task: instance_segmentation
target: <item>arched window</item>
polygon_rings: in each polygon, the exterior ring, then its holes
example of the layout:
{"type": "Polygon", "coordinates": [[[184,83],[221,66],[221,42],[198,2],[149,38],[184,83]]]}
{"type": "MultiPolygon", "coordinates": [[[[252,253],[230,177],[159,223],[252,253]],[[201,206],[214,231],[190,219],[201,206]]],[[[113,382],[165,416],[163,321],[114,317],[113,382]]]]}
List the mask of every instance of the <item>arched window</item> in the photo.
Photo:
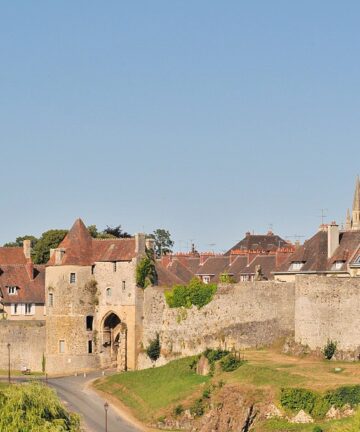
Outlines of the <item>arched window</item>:
{"type": "Polygon", "coordinates": [[[107,297],[111,297],[112,293],[112,291],[110,287],[106,289],[106,295],[107,297]]]}

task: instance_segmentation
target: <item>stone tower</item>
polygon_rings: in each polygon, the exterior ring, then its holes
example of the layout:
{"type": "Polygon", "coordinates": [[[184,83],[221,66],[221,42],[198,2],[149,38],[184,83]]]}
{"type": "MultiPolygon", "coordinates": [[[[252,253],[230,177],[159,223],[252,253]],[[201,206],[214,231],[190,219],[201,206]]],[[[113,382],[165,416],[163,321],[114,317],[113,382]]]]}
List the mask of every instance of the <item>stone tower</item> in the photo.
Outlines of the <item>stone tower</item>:
{"type": "Polygon", "coordinates": [[[357,176],[355,190],[353,203],[352,216],[352,230],[360,230],[360,181],[359,176],[357,176]]]}

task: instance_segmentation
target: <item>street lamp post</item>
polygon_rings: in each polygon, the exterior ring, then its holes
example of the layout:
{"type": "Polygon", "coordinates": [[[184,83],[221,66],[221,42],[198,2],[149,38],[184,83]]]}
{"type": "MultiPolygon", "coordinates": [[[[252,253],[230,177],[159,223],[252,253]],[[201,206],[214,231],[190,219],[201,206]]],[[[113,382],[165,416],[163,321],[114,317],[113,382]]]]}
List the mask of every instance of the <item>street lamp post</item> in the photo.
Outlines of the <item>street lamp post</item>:
{"type": "Polygon", "coordinates": [[[105,417],[105,432],[108,432],[107,421],[107,415],[109,406],[108,402],[106,402],[104,403],[105,417]]]}
{"type": "Polygon", "coordinates": [[[10,385],[11,381],[10,368],[10,350],[11,344],[9,343],[7,344],[8,352],[8,382],[10,385]]]}

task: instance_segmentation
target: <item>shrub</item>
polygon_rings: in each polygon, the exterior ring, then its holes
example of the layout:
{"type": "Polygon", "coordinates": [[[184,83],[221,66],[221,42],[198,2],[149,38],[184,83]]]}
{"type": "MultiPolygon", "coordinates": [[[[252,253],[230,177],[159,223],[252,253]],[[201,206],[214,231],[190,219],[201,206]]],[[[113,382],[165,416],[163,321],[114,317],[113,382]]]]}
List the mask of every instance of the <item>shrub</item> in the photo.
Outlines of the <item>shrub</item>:
{"type": "Polygon", "coordinates": [[[313,409],[312,408],[311,415],[315,418],[320,418],[318,419],[324,418],[326,414],[331,407],[331,405],[328,400],[324,397],[320,395],[316,395],[316,397],[313,409]]]}
{"type": "Polygon", "coordinates": [[[204,389],[202,396],[204,398],[209,399],[211,394],[211,389],[209,388],[205,388],[207,389],[204,389]]]}
{"type": "Polygon", "coordinates": [[[360,385],[355,385],[351,386],[342,386],[335,390],[329,391],[325,394],[324,398],[328,401],[329,405],[334,405],[339,408],[343,407],[344,405],[348,404],[353,407],[360,404],[360,385]]]}
{"type": "Polygon", "coordinates": [[[184,411],[184,409],[182,405],[180,404],[181,405],[177,405],[174,409],[174,415],[177,416],[181,415],[184,411]]]}
{"type": "Polygon", "coordinates": [[[226,372],[230,372],[235,370],[239,368],[242,364],[243,362],[235,357],[233,354],[228,354],[228,355],[221,359],[220,363],[222,370],[226,372]]]}
{"type": "Polygon", "coordinates": [[[225,350],[217,349],[211,349],[207,348],[204,353],[204,355],[209,361],[209,363],[213,363],[221,359],[229,354],[229,351],[225,350]]]}
{"type": "Polygon", "coordinates": [[[165,292],[165,298],[167,303],[170,308],[177,308],[182,307],[189,308],[193,305],[197,306],[199,309],[209,303],[212,299],[217,289],[217,284],[206,284],[199,280],[198,278],[194,277],[189,283],[188,285],[174,285],[171,290],[165,292]]]}
{"type": "Polygon", "coordinates": [[[226,272],[225,272],[221,274],[220,275],[219,279],[221,283],[236,283],[236,281],[232,275],[230,275],[226,272]]]}
{"type": "Polygon", "coordinates": [[[315,405],[317,394],[309,390],[301,388],[282,388],[281,390],[280,401],[282,406],[293,411],[298,411],[303,410],[309,413],[311,413],[315,405]]]}
{"type": "Polygon", "coordinates": [[[337,345],[337,343],[331,340],[328,340],[323,350],[324,357],[328,360],[330,360],[334,355],[336,351],[337,345]]]}
{"type": "Polygon", "coordinates": [[[146,348],[146,352],[148,356],[152,361],[156,361],[160,356],[161,346],[159,336],[159,335],[157,332],[156,338],[150,342],[150,343],[147,349],[146,348]]]}
{"type": "Polygon", "coordinates": [[[201,416],[204,414],[205,410],[203,403],[203,401],[200,397],[200,399],[197,399],[194,404],[190,409],[191,414],[197,416],[201,416]]]}
{"type": "Polygon", "coordinates": [[[323,432],[323,430],[320,426],[316,426],[314,427],[312,432],[323,432]]]}

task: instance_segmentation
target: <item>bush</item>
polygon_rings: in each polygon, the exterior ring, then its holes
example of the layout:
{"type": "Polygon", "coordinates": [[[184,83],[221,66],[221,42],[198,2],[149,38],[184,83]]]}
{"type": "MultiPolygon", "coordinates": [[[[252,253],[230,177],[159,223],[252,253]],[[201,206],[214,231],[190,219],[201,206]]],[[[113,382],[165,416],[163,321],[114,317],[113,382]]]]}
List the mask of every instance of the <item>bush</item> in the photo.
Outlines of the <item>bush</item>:
{"type": "Polygon", "coordinates": [[[334,355],[336,351],[337,345],[337,343],[331,340],[328,340],[323,350],[324,357],[328,360],[330,360],[334,355]]]}
{"type": "Polygon", "coordinates": [[[155,339],[151,341],[147,349],[146,348],[146,352],[148,356],[152,361],[156,361],[160,356],[161,347],[160,343],[159,334],[157,334],[155,339]]]}
{"type": "Polygon", "coordinates": [[[177,308],[182,307],[189,308],[193,305],[197,306],[199,309],[209,303],[212,299],[217,289],[217,284],[206,284],[201,281],[195,277],[190,281],[188,285],[174,285],[170,291],[165,292],[165,297],[167,303],[170,308],[177,308]]]}
{"type": "Polygon", "coordinates": [[[184,411],[184,409],[182,405],[180,404],[181,405],[177,405],[174,409],[174,415],[177,416],[181,415],[184,411]]]}
{"type": "Polygon", "coordinates": [[[309,390],[304,389],[300,388],[282,388],[280,398],[281,405],[286,408],[293,411],[298,411],[303,410],[311,414],[316,402],[317,394],[309,390]]]}
{"type": "Polygon", "coordinates": [[[204,355],[208,360],[210,364],[215,362],[221,359],[229,354],[229,351],[225,350],[217,349],[211,349],[207,348],[204,353],[204,355]]]}
{"type": "Polygon", "coordinates": [[[221,367],[224,372],[231,372],[237,369],[241,366],[243,362],[235,357],[233,354],[228,354],[227,356],[221,359],[220,363],[221,367]]]}
{"type": "Polygon", "coordinates": [[[150,285],[156,285],[158,277],[155,265],[155,260],[154,255],[152,250],[146,249],[146,255],[141,260],[138,264],[136,268],[136,285],[142,288],[145,288],[150,285]]]}
{"type": "Polygon", "coordinates": [[[220,273],[219,279],[221,283],[227,283],[229,284],[236,283],[236,281],[233,276],[228,274],[229,273],[225,272],[221,274],[220,273]]]}
{"type": "Polygon", "coordinates": [[[209,388],[205,388],[207,389],[204,389],[202,396],[204,398],[209,399],[211,394],[211,389],[209,388]]]}
{"type": "Polygon", "coordinates": [[[200,399],[197,399],[194,404],[190,409],[191,414],[195,416],[201,416],[204,414],[205,410],[203,403],[203,401],[200,397],[200,399]]]}
{"type": "Polygon", "coordinates": [[[360,385],[354,385],[352,386],[342,386],[335,390],[329,391],[325,394],[324,398],[328,401],[329,405],[334,405],[338,408],[340,408],[347,404],[353,407],[360,404],[360,385]]]}
{"type": "Polygon", "coordinates": [[[312,432],[323,432],[323,430],[320,426],[316,426],[314,427],[312,432]]]}

